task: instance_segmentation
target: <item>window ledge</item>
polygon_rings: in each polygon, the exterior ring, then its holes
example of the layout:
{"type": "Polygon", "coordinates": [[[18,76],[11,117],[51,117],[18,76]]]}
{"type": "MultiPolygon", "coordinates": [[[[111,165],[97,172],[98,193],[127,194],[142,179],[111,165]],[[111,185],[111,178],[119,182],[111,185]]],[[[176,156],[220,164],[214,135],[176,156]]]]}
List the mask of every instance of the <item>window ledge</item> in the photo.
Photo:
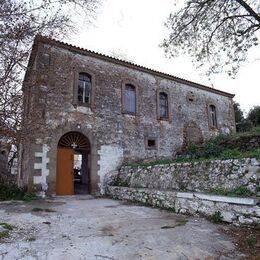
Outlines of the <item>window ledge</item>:
{"type": "Polygon", "coordinates": [[[134,113],[123,111],[122,114],[127,115],[134,116],[138,116],[136,115],[138,114],[134,113]]]}
{"type": "Polygon", "coordinates": [[[169,118],[158,118],[159,121],[168,121],[169,122],[170,121],[169,118]]]}

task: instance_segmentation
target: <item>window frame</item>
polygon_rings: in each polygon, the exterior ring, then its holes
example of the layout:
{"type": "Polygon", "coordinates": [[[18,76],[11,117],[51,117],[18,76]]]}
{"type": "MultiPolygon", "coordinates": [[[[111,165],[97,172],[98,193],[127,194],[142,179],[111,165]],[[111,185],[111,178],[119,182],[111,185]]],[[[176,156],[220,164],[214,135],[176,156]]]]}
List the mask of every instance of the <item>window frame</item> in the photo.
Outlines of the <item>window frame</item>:
{"type": "Polygon", "coordinates": [[[157,150],[158,148],[158,139],[155,137],[146,136],[145,139],[145,149],[148,150],[157,150]],[[155,141],[155,145],[153,146],[148,146],[149,139],[150,140],[155,141]]]}
{"type": "Polygon", "coordinates": [[[161,121],[167,121],[171,122],[171,111],[170,106],[171,102],[169,92],[168,90],[160,89],[158,89],[157,92],[157,119],[161,121]],[[165,94],[167,97],[167,117],[161,117],[160,108],[160,94],[165,94]]]}
{"type": "Polygon", "coordinates": [[[78,97],[77,99],[78,103],[89,104],[91,104],[91,93],[92,83],[92,79],[91,75],[88,75],[90,74],[80,72],[79,74],[78,81],[78,97]],[[87,84],[88,80],[84,80],[79,77],[83,76],[85,76],[89,79],[90,85],[90,89],[88,91],[88,96],[86,95],[87,89],[86,82],[87,84]],[[82,100],[83,101],[79,100],[79,88],[80,82],[83,82],[82,96],[82,100]],[[84,101],[85,98],[86,100],[86,96],[88,98],[88,102],[84,101]]]}
{"type": "Polygon", "coordinates": [[[218,113],[217,106],[215,104],[211,103],[207,105],[209,106],[207,108],[208,114],[208,118],[209,128],[212,129],[217,129],[218,127],[218,113]],[[215,119],[216,124],[214,125],[212,120],[212,116],[213,112],[211,110],[212,105],[215,109],[215,113],[214,111],[215,119]]]}
{"type": "Polygon", "coordinates": [[[79,67],[74,70],[74,77],[73,96],[73,104],[76,108],[76,106],[80,106],[94,108],[95,97],[96,79],[94,73],[93,73],[85,68],[84,68],[79,67]],[[82,102],[78,100],[78,87],[79,77],[80,73],[84,73],[90,76],[91,80],[91,85],[90,94],[90,98],[89,96],[90,102],[88,103],[82,102]]]}
{"type": "Polygon", "coordinates": [[[128,80],[127,81],[123,81],[121,89],[121,108],[122,114],[126,114],[135,116],[138,115],[139,110],[138,108],[139,100],[138,89],[139,89],[136,83],[132,81],[128,80]],[[126,86],[129,85],[135,88],[135,112],[131,112],[126,110],[125,107],[125,96],[126,86]]]}

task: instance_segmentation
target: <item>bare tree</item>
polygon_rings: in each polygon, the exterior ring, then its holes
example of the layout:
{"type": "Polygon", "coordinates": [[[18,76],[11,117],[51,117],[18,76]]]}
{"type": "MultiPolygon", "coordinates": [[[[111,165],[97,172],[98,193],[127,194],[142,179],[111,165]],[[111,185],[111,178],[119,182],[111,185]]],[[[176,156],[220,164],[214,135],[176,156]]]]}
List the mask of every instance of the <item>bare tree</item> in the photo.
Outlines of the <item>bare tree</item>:
{"type": "Polygon", "coordinates": [[[0,137],[8,137],[11,142],[17,144],[20,136],[19,133],[21,121],[22,106],[22,82],[34,37],[39,34],[60,39],[68,35],[69,32],[75,32],[75,26],[79,21],[92,22],[95,17],[96,11],[100,1],[98,0],[0,0],[0,137]]]}
{"type": "Polygon", "coordinates": [[[168,38],[164,40],[162,46],[169,57],[173,57],[182,53],[187,53],[191,55],[195,64],[199,67],[205,65],[208,74],[226,71],[230,76],[235,76],[242,62],[246,60],[249,48],[259,44],[259,39],[257,36],[257,31],[259,34],[260,24],[260,0],[188,0],[184,2],[184,7],[175,13],[171,13],[166,24],[170,31],[168,38]]]}

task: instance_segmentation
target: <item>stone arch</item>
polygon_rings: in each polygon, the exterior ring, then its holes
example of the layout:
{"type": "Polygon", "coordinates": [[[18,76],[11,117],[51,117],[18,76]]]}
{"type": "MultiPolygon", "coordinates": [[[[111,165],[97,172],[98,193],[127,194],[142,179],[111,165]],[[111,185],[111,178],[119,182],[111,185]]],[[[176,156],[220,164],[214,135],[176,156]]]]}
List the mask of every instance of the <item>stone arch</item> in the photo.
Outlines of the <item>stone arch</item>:
{"type": "Polygon", "coordinates": [[[62,136],[70,132],[79,132],[85,136],[88,139],[90,147],[91,147],[89,156],[90,163],[89,168],[90,166],[90,188],[89,193],[96,193],[100,192],[99,186],[100,178],[98,173],[99,169],[99,164],[98,164],[100,156],[98,153],[98,148],[99,150],[97,139],[90,129],[87,128],[78,124],[71,124],[67,123],[59,126],[55,129],[46,141],[50,149],[48,154],[50,159],[49,165],[50,173],[48,177],[48,194],[52,195],[56,194],[56,182],[57,162],[58,144],[62,136]]]}
{"type": "Polygon", "coordinates": [[[90,143],[88,139],[85,135],[80,132],[76,131],[71,131],[66,133],[59,139],[57,151],[56,172],[56,195],[64,195],[85,194],[90,193],[91,187],[91,163],[90,159],[91,155],[91,148],[90,143]]]}

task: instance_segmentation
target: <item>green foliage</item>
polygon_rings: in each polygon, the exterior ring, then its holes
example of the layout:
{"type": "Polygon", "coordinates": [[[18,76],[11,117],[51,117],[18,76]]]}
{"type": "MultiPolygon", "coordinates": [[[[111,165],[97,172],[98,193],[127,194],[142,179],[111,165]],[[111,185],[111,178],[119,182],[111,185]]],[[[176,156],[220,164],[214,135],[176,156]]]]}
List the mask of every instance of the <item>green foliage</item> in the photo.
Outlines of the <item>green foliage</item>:
{"type": "Polygon", "coordinates": [[[252,192],[245,187],[243,186],[239,186],[235,188],[230,190],[225,189],[221,188],[216,188],[211,190],[210,193],[211,194],[225,196],[251,196],[252,194],[252,192]]]}
{"type": "Polygon", "coordinates": [[[247,119],[243,119],[242,121],[236,124],[236,128],[237,132],[244,132],[251,131],[253,129],[253,125],[251,121],[247,119]]]}
{"type": "Polygon", "coordinates": [[[214,214],[209,217],[209,220],[212,222],[216,224],[222,223],[223,222],[223,218],[220,212],[221,211],[216,211],[214,214]]]}
{"type": "Polygon", "coordinates": [[[191,144],[187,149],[187,153],[189,154],[191,158],[203,158],[207,159],[217,157],[222,153],[223,149],[220,144],[220,142],[224,140],[227,137],[220,135],[219,136],[211,138],[205,142],[203,146],[199,146],[195,144],[191,144]]]}
{"type": "Polygon", "coordinates": [[[254,127],[250,132],[246,132],[236,133],[230,136],[220,135],[213,137],[205,141],[204,145],[191,144],[188,146],[184,155],[180,155],[177,159],[168,159],[156,160],[140,163],[133,163],[124,165],[134,168],[137,167],[150,167],[156,165],[162,165],[176,163],[183,163],[187,162],[191,163],[196,162],[208,160],[219,159],[224,159],[247,158],[260,158],[260,148],[257,148],[246,151],[239,150],[238,148],[228,149],[230,148],[224,148],[223,143],[227,142],[231,140],[240,138],[244,137],[248,137],[260,135],[260,127],[254,127]]]}
{"type": "Polygon", "coordinates": [[[244,186],[240,186],[235,188],[231,191],[234,195],[239,196],[251,196],[252,194],[252,192],[245,187],[244,186]]]}
{"type": "Polygon", "coordinates": [[[235,117],[235,123],[237,124],[243,121],[244,119],[243,111],[241,110],[240,105],[240,104],[236,102],[235,101],[233,105],[235,117]]]}
{"type": "Polygon", "coordinates": [[[36,212],[43,212],[43,211],[51,213],[52,212],[57,212],[55,210],[48,208],[42,208],[36,207],[31,209],[33,210],[31,211],[36,212]]]}
{"type": "Polygon", "coordinates": [[[44,209],[37,207],[36,207],[31,210],[34,212],[40,212],[44,211],[44,209]]]}
{"type": "Polygon", "coordinates": [[[0,201],[9,200],[20,200],[29,201],[37,198],[36,197],[34,194],[33,194],[26,192],[26,190],[22,188],[20,188],[16,185],[10,185],[0,184],[0,201]]]}
{"type": "Polygon", "coordinates": [[[260,106],[256,106],[254,107],[250,110],[248,114],[247,119],[251,121],[254,126],[260,126],[260,106]]]}
{"type": "Polygon", "coordinates": [[[25,193],[22,199],[23,200],[27,202],[31,201],[36,199],[36,195],[32,193],[25,192],[25,193]]]}
{"type": "Polygon", "coordinates": [[[55,212],[57,211],[49,208],[47,208],[46,207],[45,212],[53,213],[51,212],[55,212]]]}
{"type": "Polygon", "coordinates": [[[1,226],[5,229],[9,230],[13,230],[14,226],[11,225],[7,223],[0,223],[0,227],[1,226]]]}
{"type": "Polygon", "coordinates": [[[254,249],[256,246],[257,242],[257,238],[255,236],[251,235],[252,236],[247,237],[245,240],[246,245],[251,249],[254,249]]]}
{"type": "Polygon", "coordinates": [[[241,156],[241,151],[240,151],[237,149],[225,149],[227,150],[223,150],[223,152],[221,154],[221,159],[223,159],[236,158],[241,156]]]}
{"type": "Polygon", "coordinates": [[[1,231],[0,234],[0,240],[6,238],[10,237],[8,236],[10,235],[8,230],[3,230],[5,231],[1,231]]]}
{"type": "Polygon", "coordinates": [[[255,127],[253,130],[253,131],[255,134],[259,134],[260,136],[260,125],[259,127],[255,127]]]}

